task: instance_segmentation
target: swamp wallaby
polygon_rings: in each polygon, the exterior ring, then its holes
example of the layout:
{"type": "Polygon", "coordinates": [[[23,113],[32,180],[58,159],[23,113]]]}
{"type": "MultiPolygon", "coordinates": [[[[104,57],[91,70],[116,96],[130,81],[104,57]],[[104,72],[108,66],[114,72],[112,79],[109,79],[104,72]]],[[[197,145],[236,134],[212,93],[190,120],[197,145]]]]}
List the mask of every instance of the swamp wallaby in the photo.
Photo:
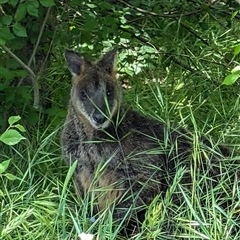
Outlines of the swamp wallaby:
{"type": "MultiPolygon", "coordinates": [[[[194,150],[193,136],[181,127],[174,127],[170,128],[165,124],[150,118],[122,105],[122,97],[121,88],[116,79],[116,65],[117,49],[107,52],[95,65],[88,61],[78,53],[72,50],[65,50],[65,56],[68,67],[73,76],[68,112],[61,138],[61,143],[64,156],[68,166],[77,160],[77,165],[75,173],[75,183],[79,193],[83,196],[90,193],[95,195],[96,201],[96,210],[100,211],[114,202],[116,209],[113,215],[117,218],[123,218],[129,210],[143,206],[149,205],[155,196],[165,192],[174,176],[176,166],[181,163],[187,166],[191,165],[194,150]]],[[[203,139],[198,150],[203,153],[201,158],[205,163],[199,162],[199,169],[202,163],[210,175],[217,174],[213,166],[225,153],[225,148],[212,150],[209,141],[203,139]]]]}

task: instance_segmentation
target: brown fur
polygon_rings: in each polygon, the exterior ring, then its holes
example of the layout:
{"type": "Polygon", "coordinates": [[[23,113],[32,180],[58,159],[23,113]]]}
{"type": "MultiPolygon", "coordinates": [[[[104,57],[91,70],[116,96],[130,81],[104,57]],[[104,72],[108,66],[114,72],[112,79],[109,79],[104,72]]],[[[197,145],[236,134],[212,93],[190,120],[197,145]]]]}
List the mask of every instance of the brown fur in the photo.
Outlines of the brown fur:
{"type": "MultiPolygon", "coordinates": [[[[150,203],[156,195],[165,192],[174,176],[176,165],[181,162],[190,167],[192,160],[193,147],[191,134],[182,128],[176,127],[169,128],[161,122],[151,119],[121,105],[122,95],[115,76],[116,50],[114,49],[103,56],[101,60],[94,65],[87,61],[75,51],[66,50],[65,55],[69,70],[73,75],[73,80],[67,118],[64,125],[61,140],[62,149],[67,164],[71,165],[76,159],[78,163],[75,175],[75,181],[78,191],[83,195],[92,192],[96,196],[97,208],[101,210],[115,202],[120,209],[114,214],[121,219],[129,208],[142,206],[150,203]]],[[[211,161],[220,159],[222,154],[212,154],[205,149],[201,160],[208,162],[203,164],[211,166],[211,161]],[[208,161],[203,159],[206,154],[208,161]]],[[[200,163],[197,167],[201,168],[200,163]]]]}

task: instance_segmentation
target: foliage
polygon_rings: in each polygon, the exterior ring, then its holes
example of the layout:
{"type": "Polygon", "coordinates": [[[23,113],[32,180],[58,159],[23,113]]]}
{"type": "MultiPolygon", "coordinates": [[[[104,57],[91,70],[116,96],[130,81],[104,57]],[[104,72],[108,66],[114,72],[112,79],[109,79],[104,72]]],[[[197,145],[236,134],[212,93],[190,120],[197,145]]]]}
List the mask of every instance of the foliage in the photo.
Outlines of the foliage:
{"type": "Polygon", "coordinates": [[[0,77],[1,81],[0,85],[2,104],[0,108],[0,127],[5,128],[6,126],[6,119],[10,112],[19,113],[19,110],[23,111],[27,111],[25,118],[26,119],[33,123],[37,123],[38,114],[30,108],[33,103],[33,98],[31,95],[31,88],[29,85],[32,80],[34,95],[34,104],[37,108],[38,102],[38,92],[39,92],[36,75],[41,73],[41,69],[45,61],[44,56],[48,49],[44,48],[44,44],[46,44],[46,39],[52,37],[52,33],[46,31],[43,37],[41,34],[42,28],[44,28],[44,19],[46,12],[46,8],[55,5],[53,1],[37,0],[31,1],[9,0],[1,0],[0,17],[0,41],[1,53],[0,62],[1,60],[0,77]],[[29,77],[27,80],[26,78],[29,73],[29,77]],[[38,47],[40,43],[42,47],[38,47]]]}
{"type": "MultiPolygon", "coordinates": [[[[99,214],[95,221],[91,221],[91,210],[94,205],[94,200],[88,195],[83,199],[76,195],[71,178],[76,164],[68,169],[60,158],[61,151],[56,137],[60,129],[57,129],[49,135],[47,129],[43,135],[37,129],[35,138],[30,141],[26,141],[26,145],[20,147],[12,153],[6,150],[0,154],[7,154],[15,161],[11,161],[14,167],[9,170],[17,169],[17,175],[22,180],[14,185],[9,180],[2,181],[0,231],[0,236],[4,239],[74,239],[78,239],[78,235],[83,232],[96,235],[94,239],[108,240],[125,239],[117,235],[125,222],[115,222],[112,218],[111,210],[107,209],[99,214]]],[[[221,179],[214,187],[208,184],[206,189],[206,185],[209,181],[205,174],[200,174],[196,168],[194,188],[190,190],[184,185],[179,185],[180,180],[185,172],[184,168],[179,168],[172,184],[164,197],[160,195],[156,197],[148,208],[148,212],[142,230],[134,235],[133,239],[143,240],[148,239],[174,239],[182,238],[195,239],[226,239],[235,240],[239,238],[239,190],[238,181],[230,181],[239,165],[234,164],[234,158],[230,161],[224,159],[221,170],[223,174],[221,179]],[[176,196],[186,201],[181,205],[174,204],[173,200],[176,196]],[[221,207],[224,201],[231,202],[226,210],[221,207]]],[[[196,137],[195,142],[196,152],[194,158],[197,162],[199,143],[196,137]]],[[[232,154],[236,154],[237,161],[237,152],[233,149],[232,154]]]]}
{"type": "MultiPolygon", "coordinates": [[[[199,0],[155,1],[137,0],[125,1],[103,0],[74,0],[70,1],[52,0],[0,0],[0,130],[1,134],[0,169],[1,186],[0,227],[0,239],[72,239],[82,232],[93,233],[101,239],[114,239],[122,226],[115,224],[111,218],[111,212],[106,211],[92,224],[87,210],[93,203],[86,199],[77,198],[69,178],[71,174],[61,159],[61,151],[59,145],[59,132],[66,113],[71,77],[67,70],[62,54],[65,48],[75,48],[92,61],[115,45],[119,45],[119,80],[124,89],[124,99],[125,103],[168,124],[177,122],[197,134],[209,135],[229,147],[232,153],[232,159],[226,161],[226,166],[222,169],[223,177],[215,189],[210,187],[207,193],[198,185],[191,193],[182,186],[173,185],[165,199],[155,199],[149,208],[149,212],[142,232],[136,234],[135,239],[168,239],[167,229],[172,230],[171,235],[181,238],[196,239],[239,239],[239,231],[233,232],[240,223],[235,214],[239,212],[239,192],[237,181],[230,183],[229,170],[239,169],[239,165],[235,165],[234,160],[239,161],[240,131],[239,123],[240,89],[239,73],[240,6],[237,2],[225,0],[217,1],[199,0]],[[215,193],[223,193],[224,197],[233,201],[227,210],[221,208],[215,193]],[[177,206],[172,203],[171,198],[174,191],[186,200],[184,206],[177,206]],[[20,115],[22,124],[28,130],[23,134],[27,139],[21,142],[23,127],[17,123],[20,117],[8,118],[13,115],[20,115]],[[22,181],[11,181],[10,173],[22,181]],[[227,182],[229,192],[222,186],[227,182]],[[8,146],[4,144],[17,144],[8,146]]],[[[205,176],[199,176],[199,182],[206,182],[205,176]]]]}
{"type": "Polygon", "coordinates": [[[14,124],[17,122],[22,118],[19,116],[13,116],[8,119],[9,126],[5,131],[5,132],[0,135],[0,141],[8,145],[14,145],[21,141],[23,139],[25,139],[25,137],[24,137],[16,130],[14,129],[17,129],[22,132],[26,131],[25,130],[23,126],[19,124],[14,124]]]}
{"type": "MultiPolygon", "coordinates": [[[[24,127],[20,124],[15,124],[22,118],[19,116],[10,116],[8,120],[9,126],[0,136],[0,141],[7,145],[11,146],[16,144],[20,142],[21,140],[26,139],[18,132],[25,132],[25,131],[24,127]]],[[[0,177],[3,176],[7,177],[10,180],[15,180],[16,178],[13,174],[9,173],[5,173],[10,163],[11,159],[10,159],[0,162],[0,177]]],[[[0,190],[1,192],[1,188],[0,190]]]]}

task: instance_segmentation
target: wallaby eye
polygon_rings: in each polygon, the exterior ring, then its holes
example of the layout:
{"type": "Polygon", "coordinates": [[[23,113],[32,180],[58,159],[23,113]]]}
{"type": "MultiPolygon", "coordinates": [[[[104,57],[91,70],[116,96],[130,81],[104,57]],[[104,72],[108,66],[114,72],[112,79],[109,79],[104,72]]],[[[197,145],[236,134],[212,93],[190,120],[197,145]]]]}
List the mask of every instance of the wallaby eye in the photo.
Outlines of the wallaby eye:
{"type": "Polygon", "coordinates": [[[114,88],[110,85],[111,86],[107,86],[106,89],[106,96],[109,97],[113,95],[114,88]]]}
{"type": "Polygon", "coordinates": [[[87,98],[87,95],[85,91],[81,91],[80,93],[80,97],[83,101],[84,100],[87,98]]]}
{"type": "Polygon", "coordinates": [[[109,96],[112,94],[111,90],[107,90],[106,95],[109,96]]]}

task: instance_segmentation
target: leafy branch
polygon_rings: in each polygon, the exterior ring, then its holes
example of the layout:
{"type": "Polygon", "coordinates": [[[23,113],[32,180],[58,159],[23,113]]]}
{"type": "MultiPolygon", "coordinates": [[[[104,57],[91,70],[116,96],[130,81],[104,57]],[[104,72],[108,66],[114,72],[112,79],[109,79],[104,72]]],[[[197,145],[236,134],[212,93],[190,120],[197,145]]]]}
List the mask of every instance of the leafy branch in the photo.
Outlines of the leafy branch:
{"type": "MultiPolygon", "coordinates": [[[[26,139],[26,138],[22,136],[19,132],[25,132],[25,128],[20,124],[15,124],[22,118],[19,116],[10,116],[8,120],[9,126],[0,136],[0,141],[9,146],[15,145],[21,141],[21,140],[26,139]]],[[[5,173],[10,163],[11,159],[7,159],[9,160],[2,161],[0,164],[0,176],[4,176],[8,178],[10,180],[14,180],[18,178],[12,174],[8,173],[5,173]]]]}
{"type": "MultiPolygon", "coordinates": [[[[32,62],[35,57],[37,50],[38,47],[43,33],[43,31],[46,25],[47,20],[49,16],[51,9],[51,7],[49,7],[47,11],[46,15],[43,21],[43,23],[40,30],[37,41],[34,48],[29,61],[27,66],[29,67],[31,66],[32,62]]],[[[20,86],[23,80],[23,78],[22,78],[19,83],[18,86],[20,86]]],[[[40,107],[39,106],[39,99],[37,103],[38,103],[38,104],[36,108],[40,107]]],[[[35,107],[35,103],[34,101],[34,105],[35,107]]]]}
{"type": "Polygon", "coordinates": [[[26,70],[29,74],[30,77],[32,81],[34,93],[34,102],[33,106],[34,108],[38,108],[39,106],[39,90],[37,82],[37,78],[36,76],[30,67],[28,66],[20,59],[7,47],[3,45],[1,45],[1,48],[7,52],[14,60],[18,62],[20,66],[26,70]]]}

